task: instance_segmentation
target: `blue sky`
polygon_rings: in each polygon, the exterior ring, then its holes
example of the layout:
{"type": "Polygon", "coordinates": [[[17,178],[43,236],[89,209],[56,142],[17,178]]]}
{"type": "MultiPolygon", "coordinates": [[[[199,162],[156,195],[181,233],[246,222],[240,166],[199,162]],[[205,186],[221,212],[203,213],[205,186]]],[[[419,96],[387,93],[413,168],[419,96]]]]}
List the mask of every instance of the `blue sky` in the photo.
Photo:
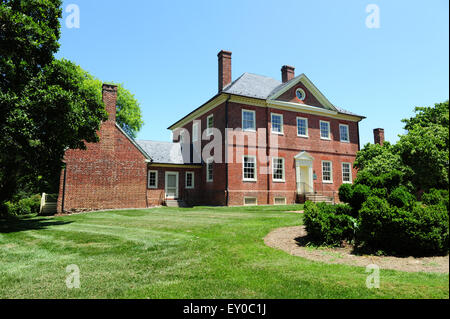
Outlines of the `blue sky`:
{"type": "Polygon", "coordinates": [[[212,97],[217,91],[217,53],[222,49],[233,51],[232,70],[234,80],[245,71],[281,79],[280,67],[285,64],[296,66],[296,74],[305,73],[332,103],[348,110],[368,117],[360,123],[361,145],[373,141],[373,128],[384,127],[387,141],[395,142],[403,131],[400,119],[412,116],[414,107],[431,105],[449,99],[449,0],[412,1],[336,0],[303,1],[295,0],[288,1],[240,0],[215,1],[211,0],[196,1],[102,0],[73,0],[64,2],[64,9],[70,4],[77,4],[80,10],[80,28],[67,28],[65,21],[68,14],[64,13],[62,23],[61,47],[57,56],[72,60],[103,81],[122,82],[141,103],[145,124],[137,138],[170,141],[168,126],[212,97]],[[377,4],[380,10],[380,28],[366,28],[366,5],[377,4]]]}

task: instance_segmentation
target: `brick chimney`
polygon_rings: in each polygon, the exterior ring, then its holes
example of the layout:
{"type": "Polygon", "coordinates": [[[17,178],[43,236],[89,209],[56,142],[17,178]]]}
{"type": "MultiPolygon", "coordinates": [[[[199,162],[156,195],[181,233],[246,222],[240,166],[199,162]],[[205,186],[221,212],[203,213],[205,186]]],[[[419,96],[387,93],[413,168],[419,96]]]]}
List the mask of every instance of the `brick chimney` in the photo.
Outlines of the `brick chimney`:
{"type": "Polygon", "coordinates": [[[108,114],[108,121],[110,121],[115,122],[116,120],[117,90],[117,86],[115,85],[107,84],[103,84],[102,89],[102,98],[105,105],[105,108],[108,114]]]}
{"type": "Polygon", "coordinates": [[[384,137],[384,129],[382,128],[377,128],[373,130],[374,134],[374,143],[383,146],[385,138],[384,137]]]}
{"type": "Polygon", "coordinates": [[[291,66],[285,65],[281,67],[282,77],[282,82],[284,83],[289,81],[295,77],[295,68],[291,66]]]}
{"type": "Polygon", "coordinates": [[[218,89],[219,93],[230,83],[231,83],[232,78],[231,59],[232,52],[228,51],[221,50],[218,54],[218,89]]]}

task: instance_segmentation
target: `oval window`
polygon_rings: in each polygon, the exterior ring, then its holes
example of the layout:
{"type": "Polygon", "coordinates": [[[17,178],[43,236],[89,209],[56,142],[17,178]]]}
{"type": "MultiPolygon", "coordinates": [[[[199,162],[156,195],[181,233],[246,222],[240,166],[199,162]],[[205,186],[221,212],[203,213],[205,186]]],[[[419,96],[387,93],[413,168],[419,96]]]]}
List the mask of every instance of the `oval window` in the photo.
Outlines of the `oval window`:
{"type": "Polygon", "coordinates": [[[305,99],[306,95],[304,90],[300,88],[297,88],[296,92],[296,96],[298,99],[303,101],[305,99]]]}

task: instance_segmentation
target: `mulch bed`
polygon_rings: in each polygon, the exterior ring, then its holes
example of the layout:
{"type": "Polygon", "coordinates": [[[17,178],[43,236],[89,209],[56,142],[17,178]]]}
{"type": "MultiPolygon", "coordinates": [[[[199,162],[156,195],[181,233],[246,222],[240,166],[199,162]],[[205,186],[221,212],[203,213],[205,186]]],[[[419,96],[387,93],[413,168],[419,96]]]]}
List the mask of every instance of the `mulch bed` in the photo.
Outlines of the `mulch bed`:
{"type": "Polygon", "coordinates": [[[388,269],[412,272],[428,272],[449,273],[449,256],[423,257],[419,258],[411,257],[376,256],[372,255],[357,255],[353,253],[353,247],[351,246],[333,248],[323,247],[309,247],[305,246],[307,233],[304,226],[293,226],[291,227],[285,227],[276,229],[269,233],[264,239],[265,244],[270,247],[282,250],[294,256],[299,256],[310,260],[334,264],[341,264],[364,267],[371,264],[376,264],[382,269],[388,269]]]}

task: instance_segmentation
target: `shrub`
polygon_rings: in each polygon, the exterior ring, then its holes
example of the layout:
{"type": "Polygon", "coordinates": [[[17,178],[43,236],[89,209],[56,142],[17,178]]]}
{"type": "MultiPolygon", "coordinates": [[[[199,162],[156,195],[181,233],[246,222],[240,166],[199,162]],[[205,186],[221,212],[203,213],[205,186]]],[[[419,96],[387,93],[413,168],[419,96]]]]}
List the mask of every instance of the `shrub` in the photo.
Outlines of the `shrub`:
{"type": "Polygon", "coordinates": [[[339,188],[338,192],[339,198],[340,201],[346,203],[350,203],[352,196],[353,191],[353,187],[352,184],[342,184],[339,188]]]}
{"type": "Polygon", "coordinates": [[[353,186],[352,197],[349,203],[354,210],[354,211],[358,212],[360,209],[362,205],[367,199],[370,195],[371,191],[370,187],[365,185],[359,184],[353,186]]]}
{"type": "Polygon", "coordinates": [[[9,202],[6,202],[7,212],[8,210],[8,215],[12,215],[19,216],[17,215],[38,214],[39,212],[41,199],[41,195],[37,194],[30,197],[21,199],[18,201],[13,203],[9,202]]]}
{"type": "Polygon", "coordinates": [[[317,205],[311,202],[307,202],[305,205],[305,211],[303,219],[306,229],[308,233],[308,237],[313,243],[321,245],[327,245],[338,246],[345,240],[349,241],[353,240],[357,221],[347,214],[352,210],[346,205],[334,205],[319,204],[317,205]]]}
{"type": "Polygon", "coordinates": [[[395,188],[388,197],[387,199],[389,203],[390,204],[399,208],[405,207],[408,206],[413,205],[415,201],[415,196],[411,194],[407,191],[406,187],[402,186],[395,188]]]}
{"type": "Polygon", "coordinates": [[[449,191],[447,190],[443,190],[431,189],[428,193],[424,193],[422,196],[422,202],[426,205],[437,205],[441,204],[445,206],[448,211],[449,207],[449,191]]]}
{"type": "Polygon", "coordinates": [[[405,206],[401,208],[389,205],[387,200],[371,196],[364,204],[360,211],[359,228],[357,229],[356,238],[357,243],[367,248],[374,250],[381,250],[389,254],[425,256],[425,255],[446,254],[448,250],[449,229],[448,222],[448,213],[443,205],[438,205],[423,207],[416,205],[405,206]]]}

